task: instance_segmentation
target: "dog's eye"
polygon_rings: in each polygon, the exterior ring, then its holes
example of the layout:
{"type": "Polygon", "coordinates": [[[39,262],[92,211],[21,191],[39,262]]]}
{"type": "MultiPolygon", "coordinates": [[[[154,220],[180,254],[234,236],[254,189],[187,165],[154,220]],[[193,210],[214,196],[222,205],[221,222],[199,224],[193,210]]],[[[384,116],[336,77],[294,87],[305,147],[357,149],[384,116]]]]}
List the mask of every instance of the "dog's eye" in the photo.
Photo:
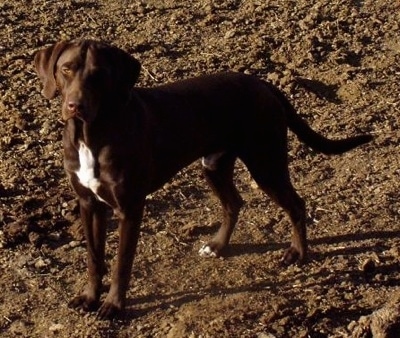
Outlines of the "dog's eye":
{"type": "Polygon", "coordinates": [[[71,75],[72,71],[71,68],[67,67],[68,66],[64,66],[61,68],[61,72],[65,75],[71,75]]]}

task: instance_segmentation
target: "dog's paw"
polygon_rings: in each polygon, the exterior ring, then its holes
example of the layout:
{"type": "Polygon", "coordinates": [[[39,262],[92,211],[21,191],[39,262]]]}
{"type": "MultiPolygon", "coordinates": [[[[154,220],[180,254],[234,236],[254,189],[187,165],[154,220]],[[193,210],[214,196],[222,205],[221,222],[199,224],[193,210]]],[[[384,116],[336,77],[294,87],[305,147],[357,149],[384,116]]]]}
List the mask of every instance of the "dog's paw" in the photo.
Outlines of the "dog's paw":
{"type": "Polygon", "coordinates": [[[215,249],[214,251],[209,244],[206,244],[202,246],[199,251],[199,255],[203,257],[211,257],[213,258],[218,257],[218,253],[215,249]]]}
{"type": "Polygon", "coordinates": [[[304,264],[307,260],[306,255],[305,253],[300,253],[297,249],[292,246],[286,250],[284,255],[282,259],[282,264],[287,266],[296,263],[300,265],[304,264]]]}
{"type": "Polygon", "coordinates": [[[71,308],[84,310],[86,312],[91,312],[96,311],[99,307],[99,300],[90,298],[85,295],[81,295],[72,299],[67,305],[71,308]]]}
{"type": "Polygon", "coordinates": [[[101,319],[102,320],[109,320],[119,316],[123,311],[121,306],[118,306],[114,304],[106,302],[104,302],[97,312],[97,318],[101,319]]]}

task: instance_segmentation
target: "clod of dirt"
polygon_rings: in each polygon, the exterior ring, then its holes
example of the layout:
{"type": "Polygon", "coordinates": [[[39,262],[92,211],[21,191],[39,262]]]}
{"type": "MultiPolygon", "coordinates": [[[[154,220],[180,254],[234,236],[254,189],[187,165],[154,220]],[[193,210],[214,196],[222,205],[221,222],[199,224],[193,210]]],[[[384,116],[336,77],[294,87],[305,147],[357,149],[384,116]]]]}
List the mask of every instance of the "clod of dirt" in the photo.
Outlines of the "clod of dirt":
{"type": "Polygon", "coordinates": [[[26,240],[28,237],[28,228],[29,228],[27,223],[22,221],[17,221],[12,223],[6,224],[3,227],[4,241],[7,245],[13,245],[26,240]]]}
{"type": "Polygon", "coordinates": [[[395,300],[397,301],[390,302],[383,307],[375,311],[370,316],[362,316],[357,323],[353,322],[349,325],[349,328],[352,333],[352,338],[367,338],[371,337],[376,338],[398,338],[400,334],[400,299],[395,300]]]}

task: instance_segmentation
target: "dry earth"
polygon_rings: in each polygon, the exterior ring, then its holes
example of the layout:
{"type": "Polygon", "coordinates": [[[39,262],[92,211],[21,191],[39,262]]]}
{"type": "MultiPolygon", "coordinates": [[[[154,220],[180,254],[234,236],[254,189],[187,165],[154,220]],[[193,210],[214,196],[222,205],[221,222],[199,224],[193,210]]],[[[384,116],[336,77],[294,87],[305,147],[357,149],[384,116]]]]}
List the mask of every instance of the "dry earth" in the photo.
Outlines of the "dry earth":
{"type": "MultiPolygon", "coordinates": [[[[370,329],[358,320],[400,297],[400,197],[399,131],[400,115],[400,3],[396,0],[279,1],[239,0],[191,1],[51,0],[12,1],[0,0],[0,289],[0,336],[5,337],[317,337],[371,337],[370,329]],[[85,277],[85,247],[78,234],[79,222],[75,199],[65,179],[62,166],[61,135],[63,126],[60,120],[59,100],[48,102],[40,94],[40,86],[32,65],[34,51],[59,39],[100,38],[128,51],[143,63],[139,86],[151,86],[205,73],[233,70],[254,74],[279,86],[314,128],[335,138],[369,131],[376,137],[373,142],[341,156],[329,157],[311,151],[290,135],[290,167],[294,184],[307,202],[311,260],[306,266],[281,267],[279,261],[290,240],[288,217],[256,188],[244,167],[238,162],[236,181],[246,201],[229,253],[224,259],[202,259],[196,252],[218,227],[219,207],[203,180],[197,162],[183,171],[160,191],[150,197],[134,267],[126,315],[117,321],[98,321],[94,314],[84,314],[67,308],[67,301],[82,288],[85,277]]],[[[112,261],[117,241],[115,224],[110,226],[107,256],[112,261]]]]}

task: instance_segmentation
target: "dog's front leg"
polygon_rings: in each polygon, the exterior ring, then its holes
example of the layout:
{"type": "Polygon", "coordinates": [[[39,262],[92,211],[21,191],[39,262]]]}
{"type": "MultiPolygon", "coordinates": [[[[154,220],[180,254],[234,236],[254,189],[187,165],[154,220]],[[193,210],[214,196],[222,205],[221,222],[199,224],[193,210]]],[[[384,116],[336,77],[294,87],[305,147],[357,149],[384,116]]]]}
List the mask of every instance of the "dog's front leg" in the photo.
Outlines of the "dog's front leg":
{"type": "Polygon", "coordinates": [[[98,313],[99,319],[112,318],[124,309],[126,294],[129,284],[133,261],[139,237],[140,229],[140,225],[143,213],[145,198],[142,199],[130,204],[128,208],[124,208],[124,210],[118,212],[119,220],[119,244],[117,258],[116,262],[114,263],[111,283],[109,292],[104,302],[100,308],[98,313]]]}
{"type": "Polygon", "coordinates": [[[81,308],[87,311],[95,311],[99,306],[99,300],[102,287],[102,279],[106,271],[104,260],[105,251],[106,229],[106,206],[102,203],[96,200],[93,196],[88,197],[81,197],[79,201],[81,217],[86,241],[87,249],[88,282],[83,292],[72,300],[69,305],[75,308],[81,308]]]}

